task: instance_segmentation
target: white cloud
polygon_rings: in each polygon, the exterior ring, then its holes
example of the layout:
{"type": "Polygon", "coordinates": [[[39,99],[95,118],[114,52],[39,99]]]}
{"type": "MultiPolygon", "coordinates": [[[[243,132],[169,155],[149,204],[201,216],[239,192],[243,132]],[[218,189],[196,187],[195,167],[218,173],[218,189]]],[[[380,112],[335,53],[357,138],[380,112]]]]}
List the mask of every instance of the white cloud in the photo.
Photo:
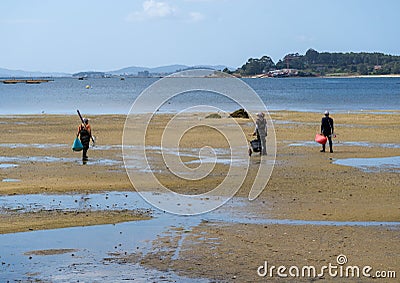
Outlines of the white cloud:
{"type": "Polygon", "coordinates": [[[198,12],[191,12],[189,13],[190,21],[194,22],[198,22],[203,20],[204,19],[204,15],[198,12]]]}
{"type": "Polygon", "coordinates": [[[128,22],[134,22],[165,18],[171,18],[173,17],[179,20],[179,19],[185,22],[189,22],[193,23],[202,21],[206,17],[202,13],[198,12],[186,12],[178,9],[177,7],[173,6],[166,2],[153,0],[147,0],[142,3],[142,10],[132,12],[124,19],[128,22]]]}
{"type": "Polygon", "coordinates": [[[151,17],[165,17],[173,15],[175,12],[175,8],[171,7],[168,3],[164,2],[159,2],[152,0],[148,0],[143,3],[143,7],[144,11],[145,14],[151,17]]]}
{"type": "Polygon", "coordinates": [[[165,2],[158,1],[152,0],[147,0],[143,2],[142,7],[143,9],[140,11],[136,11],[128,15],[126,19],[128,21],[141,21],[149,19],[160,18],[165,18],[170,17],[175,15],[176,11],[176,9],[172,6],[165,2]]]}

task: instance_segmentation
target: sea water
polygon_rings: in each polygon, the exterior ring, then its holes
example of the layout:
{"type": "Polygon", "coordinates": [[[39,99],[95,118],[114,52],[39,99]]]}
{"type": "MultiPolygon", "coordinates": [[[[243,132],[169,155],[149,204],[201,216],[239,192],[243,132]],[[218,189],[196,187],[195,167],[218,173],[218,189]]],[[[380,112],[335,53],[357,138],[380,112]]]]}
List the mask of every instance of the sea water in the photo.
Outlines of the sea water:
{"type": "MultiPolygon", "coordinates": [[[[85,114],[127,114],[136,98],[148,87],[159,79],[155,78],[127,78],[123,80],[116,78],[104,78],[81,80],[74,78],[55,78],[52,82],[37,84],[0,84],[0,115],[25,114],[75,114],[78,108],[85,114]],[[90,84],[90,88],[85,87],[90,84]]],[[[285,110],[323,112],[326,108],[332,112],[353,112],[373,110],[400,110],[400,78],[287,78],[283,79],[242,79],[258,94],[269,110],[285,110]]],[[[222,95],[205,91],[197,90],[178,95],[160,107],[159,112],[172,113],[180,111],[188,107],[200,105],[212,105],[228,113],[242,107],[222,95]]],[[[228,84],[229,80],[218,78],[220,80],[228,84]]]]}

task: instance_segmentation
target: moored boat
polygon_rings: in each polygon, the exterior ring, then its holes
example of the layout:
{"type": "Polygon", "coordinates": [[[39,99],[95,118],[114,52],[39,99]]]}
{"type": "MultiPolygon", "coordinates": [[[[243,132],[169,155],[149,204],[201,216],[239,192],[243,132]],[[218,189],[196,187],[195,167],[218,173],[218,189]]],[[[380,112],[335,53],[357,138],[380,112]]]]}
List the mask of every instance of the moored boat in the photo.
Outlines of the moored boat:
{"type": "Polygon", "coordinates": [[[7,80],[3,80],[2,82],[5,84],[14,84],[19,83],[34,84],[38,84],[48,82],[54,80],[48,79],[14,79],[11,79],[7,80]]]}

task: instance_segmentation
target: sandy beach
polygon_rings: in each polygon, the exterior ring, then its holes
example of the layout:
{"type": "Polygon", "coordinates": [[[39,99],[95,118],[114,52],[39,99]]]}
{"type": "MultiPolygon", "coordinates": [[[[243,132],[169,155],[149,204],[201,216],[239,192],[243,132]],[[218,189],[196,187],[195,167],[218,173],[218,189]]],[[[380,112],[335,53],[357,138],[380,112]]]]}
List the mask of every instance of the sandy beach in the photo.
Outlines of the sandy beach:
{"type": "MultiPolygon", "coordinates": [[[[320,147],[313,142],[315,134],[319,129],[321,115],[317,113],[279,111],[270,113],[275,125],[277,149],[276,165],[266,188],[253,204],[242,208],[248,215],[255,215],[259,218],[322,221],[400,222],[400,181],[396,170],[365,171],[358,168],[335,164],[336,160],[351,158],[370,158],[400,156],[398,137],[400,111],[378,111],[332,114],[335,124],[334,153],[319,153],[320,147]]],[[[357,225],[344,226],[234,223],[228,222],[204,222],[189,231],[182,231],[173,227],[153,243],[153,252],[143,256],[139,253],[122,256],[115,256],[114,260],[121,263],[132,262],[161,270],[172,270],[181,275],[221,282],[264,282],[280,279],[257,276],[257,268],[266,261],[274,265],[322,265],[336,262],[336,258],[340,253],[346,255],[352,264],[373,266],[375,270],[395,270],[400,277],[399,257],[400,251],[400,236],[399,227],[357,225]],[[178,246],[180,250],[178,258],[173,257],[178,246]]],[[[121,115],[102,115],[90,117],[93,132],[97,137],[97,146],[89,150],[89,163],[82,166],[80,153],[74,153],[70,148],[78,126],[75,117],[58,115],[18,115],[0,117],[0,129],[2,136],[0,148],[1,164],[5,164],[0,171],[0,195],[31,194],[66,194],[117,191],[136,191],[125,172],[121,149],[122,134],[126,116],[121,115]]],[[[0,225],[0,233],[5,233],[107,223],[115,223],[140,219],[147,219],[150,215],[137,215],[129,212],[95,211],[88,213],[86,222],[73,213],[40,212],[20,213],[14,211],[1,213],[2,223],[16,223],[5,227],[0,225]]],[[[186,194],[198,194],[218,185],[223,179],[230,167],[225,164],[217,164],[209,177],[199,181],[185,181],[161,170],[156,174],[163,184],[174,191],[186,194]]],[[[213,147],[227,148],[228,144],[213,130],[202,128],[191,132],[182,139],[181,146],[185,148],[200,148],[211,141],[213,147]]],[[[172,116],[165,114],[155,116],[148,128],[147,145],[159,146],[163,129],[172,116]]],[[[236,196],[247,198],[254,172],[251,171],[236,196]]],[[[253,126],[248,119],[237,119],[244,132],[251,134],[253,126]]],[[[189,119],[205,119],[205,113],[190,114],[189,119]]],[[[254,154],[250,168],[256,168],[260,157],[254,154]]],[[[220,125],[226,124],[229,118],[224,117],[211,122],[220,125]]],[[[342,282],[341,278],[332,278],[325,275],[324,280],[342,282]]],[[[311,279],[292,278],[292,282],[307,281],[311,279]]],[[[164,167],[156,157],[154,167],[164,167]]]]}

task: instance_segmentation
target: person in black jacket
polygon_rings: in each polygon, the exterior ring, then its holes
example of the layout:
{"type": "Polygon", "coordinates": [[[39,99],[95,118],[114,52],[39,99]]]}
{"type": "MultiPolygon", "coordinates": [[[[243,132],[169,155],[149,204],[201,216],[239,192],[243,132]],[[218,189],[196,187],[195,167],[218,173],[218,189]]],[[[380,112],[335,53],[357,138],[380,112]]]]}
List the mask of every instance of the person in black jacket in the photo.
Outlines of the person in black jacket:
{"type": "MultiPolygon", "coordinates": [[[[321,134],[328,138],[330,148],[330,152],[333,153],[332,144],[332,136],[334,132],[334,123],[332,118],[330,117],[329,116],[329,112],[327,111],[325,111],[325,117],[322,118],[321,125],[321,134]]],[[[324,145],[323,143],[321,152],[325,152],[325,143],[324,145]]]]}
{"type": "Polygon", "coordinates": [[[83,161],[87,161],[88,159],[87,152],[89,148],[89,144],[92,137],[91,132],[91,127],[89,123],[89,119],[85,118],[84,117],[83,122],[78,128],[77,137],[80,136],[80,139],[83,146],[83,154],[82,159],[83,161]]]}

